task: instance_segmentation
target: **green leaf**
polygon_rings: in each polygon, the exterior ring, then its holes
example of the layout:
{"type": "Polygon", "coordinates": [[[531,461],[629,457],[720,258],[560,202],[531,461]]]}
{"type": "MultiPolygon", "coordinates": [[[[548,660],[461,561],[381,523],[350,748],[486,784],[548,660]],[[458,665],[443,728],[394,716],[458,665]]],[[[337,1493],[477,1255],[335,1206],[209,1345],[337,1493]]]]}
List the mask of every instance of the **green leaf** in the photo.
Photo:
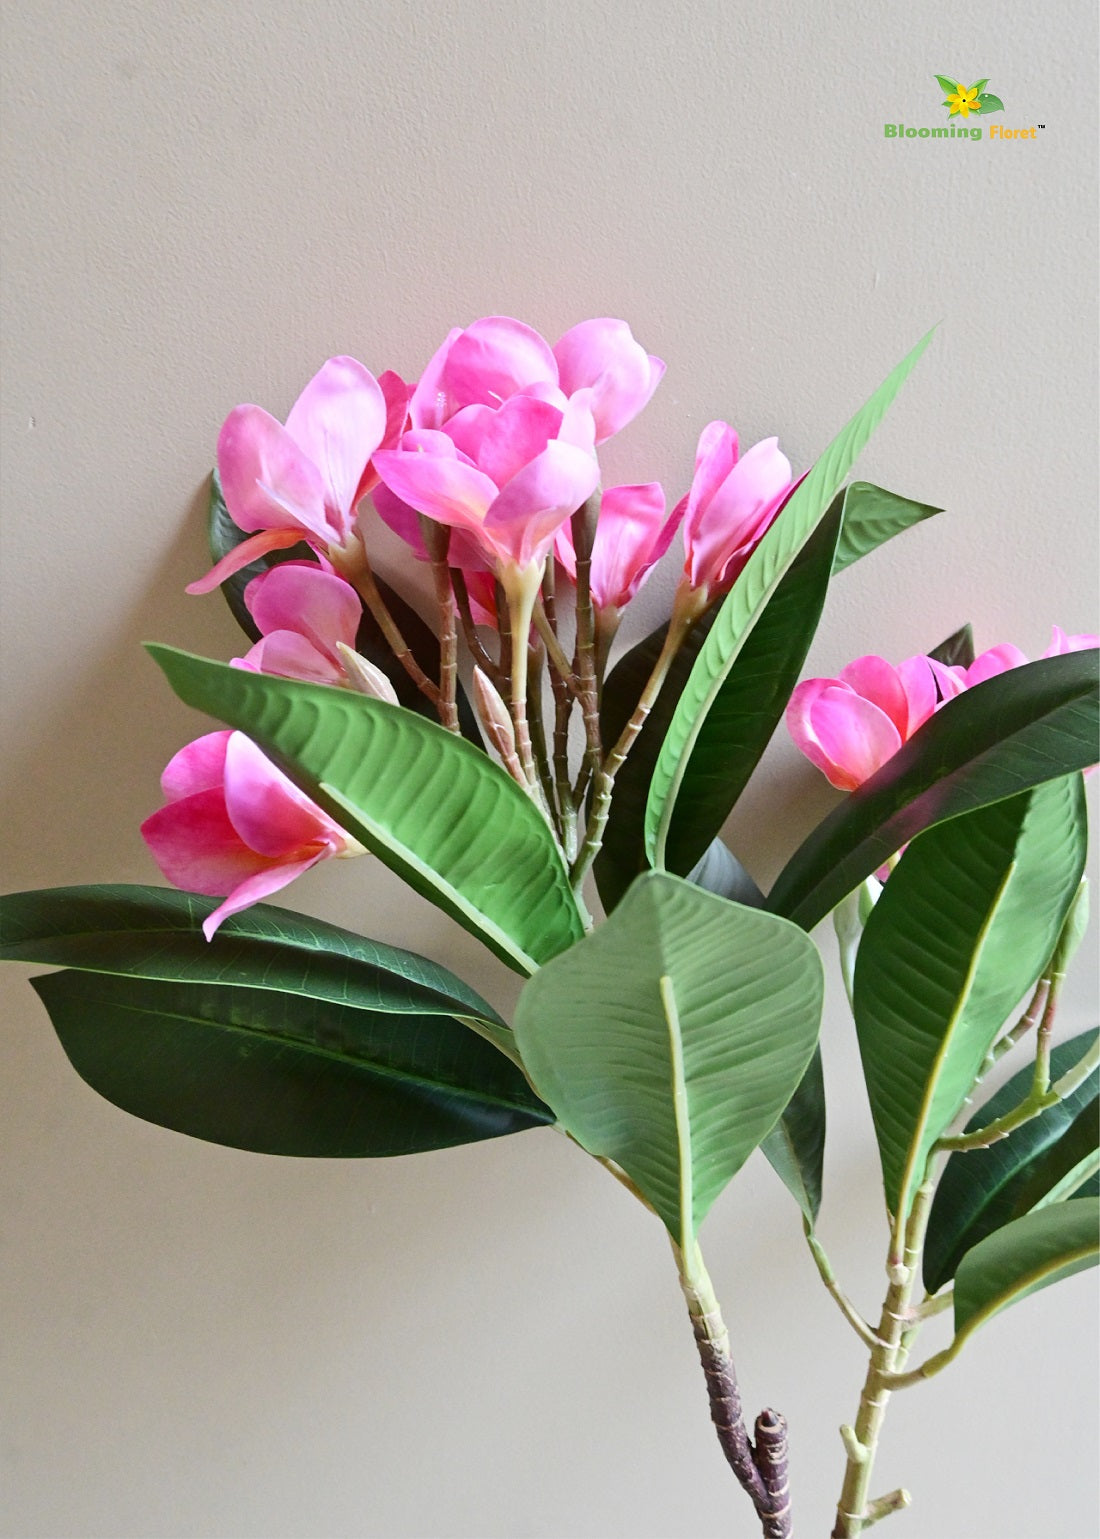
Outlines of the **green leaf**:
{"type": "MultiPolygon", "coordinates": [[[[1061,1170],[1048,1181],[1043,1176],[1033,1199],[1025,1200],[1025,1193],[1078,1114],[1096,1100],[1097,1075],[1093,1075],[1074,1093],[987,1148],[951,1154],[940,1177],[930,1215],[923,1260],[924,1286],[934,1293],[952,1278],[964,1253],[1000,1226],[1025,1212],[1065,1173],[1061,1170]]],[[[985,1126],[1021,1104],[1031,1087],[1035,1067],[1030,1062],[1002,1086],[966,1123],[967,1133],[985,1126]]],[[[1097,1037],[1095,1030],[1058,1045],[1051,1054],[1051,1075],[1055,1080],[1068,1071],[1097,1037]]]]}
{"type": "Polygon", "coordinates": [[[530,972],[582,936],[583,926],[567,874],[547,824],[531,800],[501,768],[462,739],[404,709],[338,689],[274,678],[230,667],[160,645],[148,647],[181,700],[249,734],[311,798],[417,890],[447,912],[517,971],[530,972]]]}
{"type": "Polygon", "coordinates": [[[1053,1203],[1097,1194],[1100,1164],[1100,1096],[1094,1093],[1067,1129],[1039,1162],[1018,1191],[1013,1218],[1053,1203]]]}
{"type": "Polygon", "coordinates": [[[500,1136],[553,1120],[514,1065],[482,1039],[446,1015],[379,1012],[256,987],[177,982],[66,970],[32,979],[72,1065],[86,1082],[112,1103],[145,1120],[208,1141],[262,1153],[337,1158],[406,1154],[500,1136]]]}
{"type": "Polygon", "coordinates": [[[20,892],[0,897],[0,959],[51,964],[80,970],[169,981],[257,987],[375,1011],[472,1015],[503,1025],[493,1008],[458,977],[427,958],[272,905],[258,904],[223,921],[212,944],[206,941],[200,924],[222,901],[161,887],[97,884],[20,892]]]}
{"type": "Polygon", "coordinates": [[[812,1227],[816,1222],[822,1198],[824,1148],[826,1127],[826,1108],[821,1053],[817,1048],[801,1081],[775,1127],[761,1143],[762,1152],[793,1196],[812,1227]]]}
{"type": "Polygon", "coordinates": [[[715,838],[697,864],[684,879],[707,891],[751,907],[762,908],[766,907],[764,895],[751,876],[722,841],[715,838]]]}
{"type": "Polygon", "coordinates": [[[769,895],[769,908],[811,929],[856,886],[923,829],[1020,792],[1033,785],[1088,766],[1095,758],[1097,730],[1097,649],[1039,660],[985,681],[945,704],[880,770],[845,800],[816,828],[783,868],[769,895]]]}
{"type": "Polygon", "coordinates": [[[958,83],[943,75],[936,74],[934,77],[947,95],[953,95],[960,87],[958,83]]]}
{"type": "MultiPolygon", "coordinates": [[[[356,639],[356,649],[389,677],[401,705],[437,722],[439,714],[396,659],[374,617],[364,607],[356,639]]],[[[376,576],[376,585],[416,661],[428,677],[438,680],[440,673],[440,647],[436,635],[413,608],[396,591],[376,576]]],[[[317,562],[311,546],[302,542],[288,549],[271,551],[226,580],[221,586],[229,608],[251,641],[260,640],[260,634],[244,601],[244,591],[251,579],[288,560],[317,562]]],[[[217,470],[211,476],[208,530],[210,549],[215,562],[250,536],[234,522],[224,502],[217,470]]],[[[462,734],[479,747],[484,747],[477,722],[465,692],[459,684],[455,697],[462,734]]]]}
{"type": "Polygon", "coordinates": [[[843,521],[833,566],[834,575],[908,528],[939,513],[942,509],[905,498],[869,483],[852,482],[841,495],[843,506],[843,521]]]}
{"type": "MultiPolygon", "coordinates": [[[[782,512],[760,542],[721,607],[692,670],[660,752],[650,785],[645,824],[646,853],[652,864],[663,867],[680,791],[705,725],[746,640],[767,609],[773,595],[822,520],[855,461],[931,339],[929,331],[842,430],[796,488],[782,512]]],[[[701,854],[709,838],[697,849],[688,866],[701,854]]]]}
{"type": "Polygon", "coordinates": [[[999,97],[990,93],[986,93],[978,96],[978,104],[981,116],[986,116],[991,113],[1005,110],[1003,103],[999,97]]]}
{"type": "Polygon", "coordinates": [[[662,872],[641,876],[609,920],[570,952],[541,969],[525,986],[516,1012],[515,1036],[532,1081],[566,1129],[591,1153],[617,1162],[654,1207],[677,1242],[686,1248],[716,1197],[774,1125],[806,1069],[817,1038],[822,992],[821,958],[804,933],[757,910],[734,904],[662,872]]]}
{"type": "Polygon", "coordinates": [[[941,825],[916,838],[892,873],[867,921],[855,968],[854,1013],[890,1211],[904,1221],[932,1147],[961,1109],[984,1059],[1010,1011],[1036,982],[1053,951],[1079,884],[1088,848],[1082,777],[1077,775],[1050,782],[941,825]]]}
{"type": "Polygon", "coordinates": [[[958,666],[968,669],[975,660],[975,653],[972,626],[968,621],[927,654],[931,658],[948,666],[958,666]]]}
{"type": "Polygon", "coordinates": [[[988,77],[985,77],[972,85],[969,89],[975,90],[980,98],[981,94],[988,83],[988,77]]]}
{"type": "Polygon", "coordinates": [[[837,548],[843,507],[836,501],[790,564],[717,686],[680,776],[674,810],[667,828],[662,864],[676,874],[686,875],[702,857],[738,800],[782,716],[802,667],[822,611],[837,548]]]}
{"type": "Polygon", "coordinates": [[[988,1236],[963,1257],[956,1274],[954,1294],[955,1344],[959,1345],[993,1315],[1030,1294],[1096,1264],[1098,1255],[1097,1234],[1100,1199],[1089,1198],[1036,1210],[988,1236]]]}

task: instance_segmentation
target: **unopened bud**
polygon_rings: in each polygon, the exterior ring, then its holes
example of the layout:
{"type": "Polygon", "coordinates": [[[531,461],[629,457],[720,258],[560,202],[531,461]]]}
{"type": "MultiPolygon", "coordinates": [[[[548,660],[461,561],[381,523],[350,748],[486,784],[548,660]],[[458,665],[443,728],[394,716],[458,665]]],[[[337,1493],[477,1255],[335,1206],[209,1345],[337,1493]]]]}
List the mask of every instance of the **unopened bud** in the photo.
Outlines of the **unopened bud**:
{"type": "Polygon", "coordinates": [[[337,641],[336,646],[341,658],[347,679],[353,688],[367,696],[395,705],[400,703],[390,679],[382,670],[345,643],[337,641]]]}
{"type": "Polygon", "coordinates": [[[523,784],[524,779],[517,755],[514,725],[504,700],[483,670],[475,666],[473,677],[475,702],[479,719],[489,739],[507,769],[523,784]]]}

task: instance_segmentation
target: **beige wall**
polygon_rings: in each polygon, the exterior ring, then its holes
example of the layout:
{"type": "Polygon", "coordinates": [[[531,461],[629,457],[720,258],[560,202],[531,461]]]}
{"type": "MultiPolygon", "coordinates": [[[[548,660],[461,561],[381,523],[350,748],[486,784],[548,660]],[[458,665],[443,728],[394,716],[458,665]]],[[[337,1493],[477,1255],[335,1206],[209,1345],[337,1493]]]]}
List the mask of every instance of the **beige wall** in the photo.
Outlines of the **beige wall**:
{"type": "MultiPolygon", "coordinates": [[[[281,411],[330,352],[415,375],[446,327],[495,311],[523,316],[552,337],[586,315],[622,315],[670,367],[657,399],[611,454],[611,476],[685,487],[699,427],[727,415],[750,441],[775,431],[800,469],[931,322],[941,333],[863,462],[862,473],[949,511],[841,580],[811,659],[820,673],[870,649],[905,657],[972,618],[982,645],[1010,638],[1037,654],[1051,624],[1095,628],[1094,20],[1085,3],[864,4],[485,0],[148,3],[8,0],[5,33],[6,196],[3,499],[4,887],[154,878],[136,824],[157,802],[159,768],[198,725],[168,694],[137,644],[149,636],[225,657],[239,646],[218,598],[186,599],[181,588],[204,568],[201,494],[220,420],[241,399],[281,411]],[[1010,125],[1046,124],[1034,142],[958,144],[885,140],[883,122],[938,123],[937,71],[989,76],[1010,125]]],[[[70,1071],[20,968],[4,973],[0,1518],[7,1536],[495,1536],[703,1536],[755,1531],[712,1442],[689,1332],[661,1236],[597,1168],[548,1132],[402,1162],[309,1164],[207,1147],[125,1117],[87,1091],[70,1071]]],[[[918,1506],[896,1531],[926,1539],[1087,1536],[1095,1523],[1094,1275],[1079,1277],[987,1328],[950,1374],[897,1403],[876,1485],[911,1484],[918,1506]]],[[[733,1324],[747,1401],[788,1412],[803,1534],[824,1534],[841,1469],[837,1424],[855,1411],[861,1354],[814,1280],[792,1207],[764,1167],[747,1172],[719,1204],[703,1236],[733,1324]]],[[[850,1032],[834,999],[825,1031],[833,1122],[825,1235],[858,1302],[870,1310],[881,1289],[875,1165],[850,1032]]],[[[507,1005],[510,977],[375,864],[342,862],[299,883],[291,903],[438,957],[507,1005]]],[[[782,743],[730,838],[763,880],[832,798],[782,743]]],[[[1063,1013],[1067,1031],[1095,1021],[1095,977],[1082,969],[1063,1013]]]]}

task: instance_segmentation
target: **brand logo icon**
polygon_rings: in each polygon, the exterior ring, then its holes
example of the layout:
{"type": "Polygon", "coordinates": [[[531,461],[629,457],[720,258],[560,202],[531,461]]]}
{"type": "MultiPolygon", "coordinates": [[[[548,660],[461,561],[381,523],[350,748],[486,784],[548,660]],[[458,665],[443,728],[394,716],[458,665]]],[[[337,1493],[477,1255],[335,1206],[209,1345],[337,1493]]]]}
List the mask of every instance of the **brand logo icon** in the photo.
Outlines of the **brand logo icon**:
{"type": "Polygon", "coordinates": [[[945,94],[944,106],[948,109],[949,117],[959,116],[965,120],[973,113],[985,117],[991,113],[1005,110],[1000,98],[986,91],[988,78],[980,80],[971,86],[967,86],[946,76],[937,74],[935,78],[945,94]]]}

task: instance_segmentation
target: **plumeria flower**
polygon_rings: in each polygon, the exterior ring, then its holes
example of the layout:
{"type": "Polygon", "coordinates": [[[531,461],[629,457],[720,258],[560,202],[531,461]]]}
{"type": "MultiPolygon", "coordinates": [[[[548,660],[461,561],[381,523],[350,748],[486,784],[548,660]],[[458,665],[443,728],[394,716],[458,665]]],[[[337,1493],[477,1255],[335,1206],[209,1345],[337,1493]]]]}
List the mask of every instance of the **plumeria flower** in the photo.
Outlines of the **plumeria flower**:
{"type": "Polygon", "coordinates": [[[397,441],[407,422],[408,388],[395,373],[384,374],[379,381],[354,358],[341,356],[328,360],[299,396],[284,426],[258,405],[239,405],[229,414],[218,438],[217,461],[222,490],[229,513],[237,525],[251,535],[223,557],[204,577],[188,586],[188,593],[206,593],[264,553],[305,541],[322,553],[343,551],[358,537],[355,530],[356,505],[378,480],[371,460],[376,451],[397,441]]]}
{"type": "MultiPolygon", "coordinates": [[[[1011,669],[1027,664],[1029,660],[1019,647],[1006,642],[989,649],[979,655],[969,667],[949,666],[933,661],[932,665],[943,702],[986,680],[1011,669]]],[[[1066,634],[1059,626],[1053,626],[1051,643],[1041,656],[1046,658],[1100,646],[1100,636],[1089,633],[1066,634]]]]}
{"type": "Polygon", "coordinates": [[[740,456],[737,432],[723,421],[709,423],[699,438],[692,487],[676,512],[682,514],[686,557],[684,571],[691,589],[712,597],[730,588],[783,505],[793,486],[790,462],[780,451],[776,437],[761,441],[740,456]]]}
{"type": "Polygon", "coordinates": [[[253,670],[289,678],[334,685],[344,684],[347,680],[340,646],[354,648],[363,608],[355,590],[339,576],[309,562],[285,562],[254,578],[244,590],[244,601],[262,637],[237,664],[253,670]]]}
{"type": "Polygon", "coordinates": [[[409,402],[413,429],[444,429],[454,416],[470,406],[500,407],[517,395],[534,397],[564,410],[567,399],[580,391],[590,392],[590,405],[596,424],[596,444],[601,444],[635,417],[649,401],[664,372],[664,362],[644,352],[623,320],[594,319],[569,329],[553,348],[531,327],[509,317],[485,317],[464,329],[453,329],[429,363],[409,402]]]}
{"type": "MultiPolygon", "coordinates": [[[[635,596],[658,560],[666,553],[680,523],[685,505],[684,501],[666,518],[666,497],[659,482],[610,488],[602,494],[592,549],[590,583],[593,602],[597,609],[619,611],[635,596]]],[[[571,581],[576,582],[576,559],[570,524],[564,523],[555,537],[555,554],[571,581]]]]}
{"type": "Polygon", "coordinates": [[[218,731],[197,739],[172,757],[160,781],[168,803],[143,822],[141,832],[165,878],[180,889],[226,899],[202,924],[209,941],[223,920],[288,885],[293,879],[324,858],[365,854],[363,847],[332,820],[271,763],[254,743],[240,732],[218,731]]]}
{"type": "Polygon", "coordinates": [[[932,664],[926,656],[913,656],[895,667],[879,656],[869,655],[854,660],[835,678],[815,678],[799,684],[792,694],[786,713],[788,728],[796,745],[826,776],[835,787],[853,791],[885,764],[937,709],[937,689],[932,664]]]}
{"type": "Polygon", "coordinates": [[[514,395],[497,409],[482,404],[465,407],[448,421],[446,431],[416,428],[405,435],[399,449],[379,452],[375,462],[383,484],[412,509],[471,537],[482,560],[507,584],[517,572],[538,576],[558,528],[594,491],[600,474],[594,451],[594,421],[581,392],[566,403],[564,410],[530,395],[514,395]]]}

